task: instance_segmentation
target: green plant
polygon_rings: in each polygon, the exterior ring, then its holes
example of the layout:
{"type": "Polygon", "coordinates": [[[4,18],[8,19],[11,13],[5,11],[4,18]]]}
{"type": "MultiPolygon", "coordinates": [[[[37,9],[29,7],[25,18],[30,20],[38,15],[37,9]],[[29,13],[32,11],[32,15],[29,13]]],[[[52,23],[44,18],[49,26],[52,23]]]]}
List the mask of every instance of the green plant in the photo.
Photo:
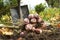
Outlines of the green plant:
{"type": "Polygon", "coordinates": [[[18,1],[16,0],[0,0],[0,13],[4,12],[4,11],[13,7],[19,6],[18,5],[18,1]]]}
{"type": "Polygon", "coordinates": [[[60,15],[60,9],[58,8],[49,8],[45,9],[42,13],[41,11],[39,14],[44,20],[49,21],[51,18],[56,17],[60,15]]]}
{"type": "Polygon", "coordinates": [[[60,6],[60,0],[46,0],[49,6],[51,7],[55,7],[59,8],[60,6]]]}
{"type": "Polygon", "coordinates": [[[10,8],[18,6],[18,0],[0,0],[0,23],[4,23],[3,24],[7,23],[7,24],[12,21],[11,20],[10,8]],[[7,16],[6,17],[6,15],[7,15],[7,16]]]}
{"type": "Polygon", "coordinates": [[[38,14],[42,11],[44,11],[45,7],[42,3],[40,4],[35,6],[35,10],[38,14]]]}
{"type": "Polygon", "coordinates": [[[11,7],[15,7],[18,6],[18,1],[16,0],[10,0],[10,3],[11,7]]]}

